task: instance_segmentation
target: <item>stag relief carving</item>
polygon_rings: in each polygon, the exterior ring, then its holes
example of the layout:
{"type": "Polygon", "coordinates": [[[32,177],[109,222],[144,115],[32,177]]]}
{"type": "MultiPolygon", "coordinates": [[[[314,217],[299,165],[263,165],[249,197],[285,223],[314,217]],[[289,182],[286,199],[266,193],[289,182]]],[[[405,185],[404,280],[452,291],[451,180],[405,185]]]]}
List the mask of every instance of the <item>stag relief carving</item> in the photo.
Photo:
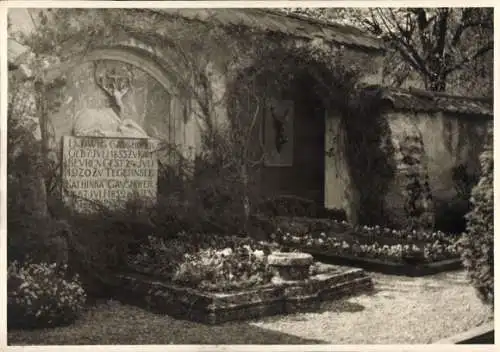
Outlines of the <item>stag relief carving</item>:
{"type": "Polygon", "coordinates": [[[290,110],[290,106],[283,112],[281,114],[276,111],[275,107],[271,105],[270,110],[271,115],[273,122],[275,142],[275,147],[278,153],[281,153],[282,148],[288,141],[285,131],[286,124],[288,119],[288,115],[290,110]]]}
{"type": "Polygon", "coordinates": [[[106,95],[109,100],[111,106],[106,108],[99,108],[86,106],[77,113],[74,120],[73,129],[73,134],[77,136],[129,137],[138,138],[148,138],[149,136],[145,131],[135,120],[134,108],[132,107],[131,111],[125,111],[125,104],[123,99],[130,90],[131,92],[133,76],[131,67],[127,65],[118,65],[114,62],[99,61],[94,63],[94,77],[95,83],[106,95]]]}
{"type": "Polygon", "coordinates": [[[94,74],[95,82],[99,88],[101,88],[106,94],[110,102],[111,107],[113,108],[119,117],[123,117],[125,108],[123,101],[124,96],[131,90],[133,78],[133,74],[130,68],[125,66],[119,67],[114,66],[110,67],[101,62],[96,62],[94,68],[94,74]]]}

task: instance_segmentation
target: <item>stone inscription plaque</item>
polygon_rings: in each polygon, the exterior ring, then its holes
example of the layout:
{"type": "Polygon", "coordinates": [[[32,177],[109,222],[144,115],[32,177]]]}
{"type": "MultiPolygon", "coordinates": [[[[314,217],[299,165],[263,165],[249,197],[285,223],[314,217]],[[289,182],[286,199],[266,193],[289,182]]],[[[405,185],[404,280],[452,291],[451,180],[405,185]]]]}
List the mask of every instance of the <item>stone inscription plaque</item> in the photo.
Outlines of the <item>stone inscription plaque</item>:
{"type": "Polygon", "coordinates": [[[155,151],[158,145],[157,141],[151,139],[135,138],[119,138],[85,137],[63,136],[62,167],[63,195],[66,202],[76,210],[83,211],[101,205],[111,208],[123,207],[129,199],[135,196],[149,202],[156,200],[157,188],[158,163],[155,151]]]}

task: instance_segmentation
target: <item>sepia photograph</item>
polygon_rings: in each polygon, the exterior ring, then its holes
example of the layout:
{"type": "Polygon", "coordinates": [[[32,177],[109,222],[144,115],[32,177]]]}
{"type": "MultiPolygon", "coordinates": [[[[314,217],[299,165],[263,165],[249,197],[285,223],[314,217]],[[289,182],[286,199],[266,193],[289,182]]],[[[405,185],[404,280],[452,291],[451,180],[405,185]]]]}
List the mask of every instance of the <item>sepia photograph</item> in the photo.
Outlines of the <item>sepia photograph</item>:
{"type": "Polygon", "coordinates": [[[128,6],[69,7],[58,1],[51,7],[20,7],[6,1],[5,49],[7,101],[2,100],[6,132],[2,136],[6,199],[1,224],[6,233],[6,341],[9,346],[72,345],[375,345],[494,344],[494,194],[493,189],[494,7],[312,7],[303,2],[257,7],[250,2],[242,7],[175,6],[175,1],[163,1],[167,7],[128,6]]]}

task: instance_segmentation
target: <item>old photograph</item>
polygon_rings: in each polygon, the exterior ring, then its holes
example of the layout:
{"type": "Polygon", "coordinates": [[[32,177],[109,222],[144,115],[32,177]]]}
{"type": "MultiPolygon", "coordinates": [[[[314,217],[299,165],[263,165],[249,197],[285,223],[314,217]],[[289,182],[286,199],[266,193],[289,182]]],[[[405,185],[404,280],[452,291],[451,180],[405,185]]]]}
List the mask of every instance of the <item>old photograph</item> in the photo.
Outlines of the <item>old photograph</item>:
{"type": "Polygon", "coordinates": [[[493,205],[493,76],[494,20],[492,7],[292,7],[240,7],[32,8],[8,7],[6,32],[8,79],[6,171],[7,289],[7,345],[249,345],[494,344],[493,205]]]}

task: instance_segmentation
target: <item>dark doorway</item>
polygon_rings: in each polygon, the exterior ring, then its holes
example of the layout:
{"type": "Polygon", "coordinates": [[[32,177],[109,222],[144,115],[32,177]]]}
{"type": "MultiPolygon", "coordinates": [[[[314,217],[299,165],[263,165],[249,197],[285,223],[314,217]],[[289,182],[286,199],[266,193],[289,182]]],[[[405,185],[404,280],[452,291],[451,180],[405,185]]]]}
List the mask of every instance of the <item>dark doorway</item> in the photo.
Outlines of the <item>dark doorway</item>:
{"type": "Polygon", "coordinates": [[[297,81],[294,92],[295,112],[295,127],[294,136],[296,142],[294,146],[294,173],[297,180],[298,181],[296,185],[299,195],[305,198],[313,200],[320,205],[324,205],[325,157],[325,110],[321,101],[310,87],[314,86],[307,77],[297,81]]]}

